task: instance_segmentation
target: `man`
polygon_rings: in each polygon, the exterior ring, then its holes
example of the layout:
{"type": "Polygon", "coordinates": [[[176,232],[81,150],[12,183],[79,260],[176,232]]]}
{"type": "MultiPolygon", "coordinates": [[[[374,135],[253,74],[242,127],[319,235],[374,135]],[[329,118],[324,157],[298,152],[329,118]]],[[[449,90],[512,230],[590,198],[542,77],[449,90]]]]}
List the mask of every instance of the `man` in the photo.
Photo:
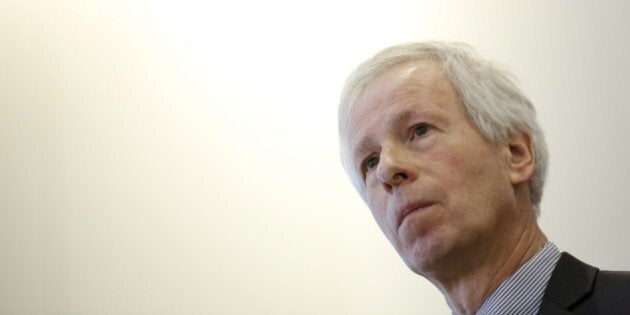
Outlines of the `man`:
{"type": "Polygon", "coordinates": [[[532,106],[506,73],[479,57],[466,45],[429,42],[398,45],[384,50],[359,66],[346,82],[339,109],[339,122],[343,164],[357,189],[368,205],[380,228],[411,270],[425,277],[440,290],[454,314],[630,314],[630,273],[615,273],[599,271],[558,250],[546,237],[537,224],[547,165],[547,149],[532,106]]]}

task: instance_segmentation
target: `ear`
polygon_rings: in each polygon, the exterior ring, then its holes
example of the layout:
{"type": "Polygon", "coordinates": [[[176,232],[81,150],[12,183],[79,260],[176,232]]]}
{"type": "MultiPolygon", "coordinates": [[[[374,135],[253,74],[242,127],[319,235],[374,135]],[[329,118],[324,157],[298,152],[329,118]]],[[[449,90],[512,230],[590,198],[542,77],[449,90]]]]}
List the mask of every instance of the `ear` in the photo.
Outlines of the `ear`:
{"type": "Polygon", "coordinates": [[[508,162],[509,166],[510,178],[512,185],[518,185],[527,182],[532,178],[536,163],[532,140],[529,134],[522,132],[512,136],[511,136],[508,142],[509,158],[508,162]]]}

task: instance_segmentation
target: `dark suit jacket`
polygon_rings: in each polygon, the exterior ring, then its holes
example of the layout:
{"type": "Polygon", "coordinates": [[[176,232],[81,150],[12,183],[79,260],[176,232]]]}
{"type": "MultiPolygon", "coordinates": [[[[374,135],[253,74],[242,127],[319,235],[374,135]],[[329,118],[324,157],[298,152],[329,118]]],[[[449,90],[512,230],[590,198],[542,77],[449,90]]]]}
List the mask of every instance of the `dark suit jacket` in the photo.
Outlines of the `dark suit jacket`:
{"type": "Polygon", "coordinates": [[[596,268],[584,263],[567,253],[563,253],[553,272],[545,292],[539,312],[540,315],[553,315],[586,314],[592,315],[603,314],[630,314],[630,272],[600,271],[596,268]]]}

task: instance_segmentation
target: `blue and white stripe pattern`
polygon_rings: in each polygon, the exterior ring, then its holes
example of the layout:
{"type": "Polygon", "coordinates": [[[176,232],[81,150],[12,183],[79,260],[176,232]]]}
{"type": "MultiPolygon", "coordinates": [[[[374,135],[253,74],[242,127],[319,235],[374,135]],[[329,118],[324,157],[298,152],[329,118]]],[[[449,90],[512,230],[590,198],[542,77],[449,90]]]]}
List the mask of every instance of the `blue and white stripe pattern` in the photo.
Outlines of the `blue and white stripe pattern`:
{"type": "Polygon", "coordinates": [[[498,287],[492,295],[488,298],[477,312],[477,315],[513,314],[526,315],[534,315],[538,313],[546,287],[553,271],[561,255],[557,247],[552,242],[547,242],[541,250],[498,287]]]}

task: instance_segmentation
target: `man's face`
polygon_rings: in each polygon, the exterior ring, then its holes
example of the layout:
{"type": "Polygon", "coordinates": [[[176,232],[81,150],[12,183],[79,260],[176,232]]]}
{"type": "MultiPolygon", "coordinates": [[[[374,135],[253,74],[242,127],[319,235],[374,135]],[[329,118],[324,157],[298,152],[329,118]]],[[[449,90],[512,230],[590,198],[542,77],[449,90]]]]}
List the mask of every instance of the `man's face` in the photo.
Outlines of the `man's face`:
{"type": "Polygon", "coordinates": [[[508,168],[509,151],[505,146],[495,145],[483,137],[466,116],[455,88],[443,74],[439,66],[431,62],[421,62],[392,69],[372,82],[358,100],[350,115],[350,133],[348,138],[354,168],[363,180],[367,202],[379,226],[409,267],[417,273],[426,274],[447,267],[448,263],[464,257],[484,257],[481,253],[491,251],[488,245],[508,228],[516,215],[514,208],[514,194],[508,168]]]}

